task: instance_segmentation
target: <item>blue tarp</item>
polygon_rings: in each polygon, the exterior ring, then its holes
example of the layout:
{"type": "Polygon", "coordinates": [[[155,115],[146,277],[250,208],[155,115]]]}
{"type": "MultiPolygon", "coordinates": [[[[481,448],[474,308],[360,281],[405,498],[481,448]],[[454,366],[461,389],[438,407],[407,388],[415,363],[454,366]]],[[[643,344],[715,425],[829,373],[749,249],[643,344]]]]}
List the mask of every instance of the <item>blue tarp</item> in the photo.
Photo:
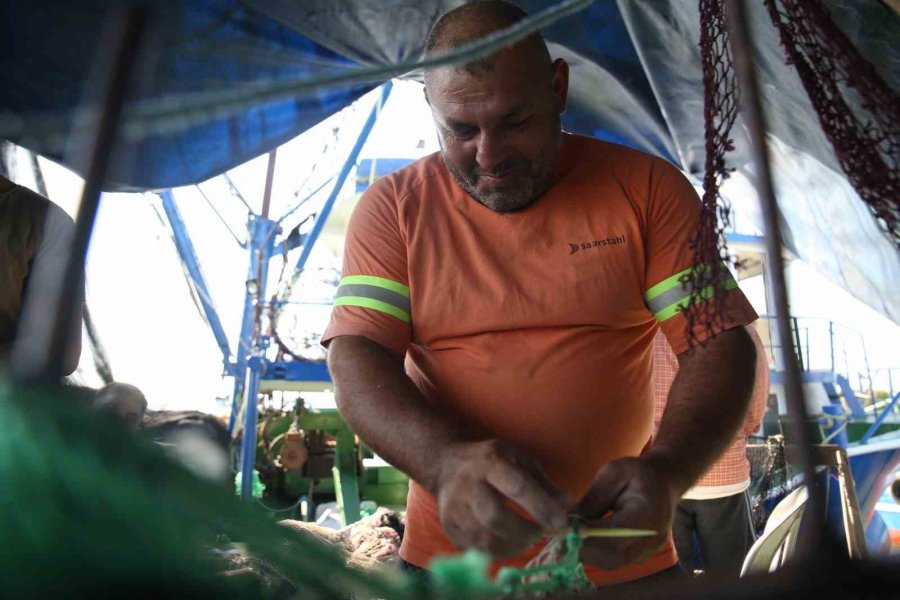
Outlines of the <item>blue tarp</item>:
{"type": "MultiPolygon", "coordinates": [[[[150,3],[150,23],[131,101],[190,103],[198,97],[227,99],[232,93],[399,62],[419,56],[429,25],[444,11],[464,2],[455,0],[172,0],[150,3]]],[[[572,131],[619,142],[666,158],[699,179],[704,157],[702,76],[699,61],[699,18],[696,0],[598,0],[583,11],[555,23],[544,31],[552,53],[571,62],[570,102],[563,126],[572,131]]],[[[750,17],[764,97],[777,185],[782,204],[786,239],[792,251],[881,313],[900,323],[900,287],[885,283],[900,281],[900,258],[844,178],[793,67],[785,65],[783,51],[762,2],[750,2],[750,17]]],[[[123,2],[88,0],[69,4],[33,0],[5,3],[0,10],[7,29],[0,40],[0,136],[78,169],[80,157],[64,154],[63,138],[46,133],[65,131],[86,86],[107,9],[123,2]]],[[[202,181],[261,154],[299,134],[379,84],[380,80],[246,106],[241,112],[210,113],[208,123],[170,119],[157,133],[119,147],[106,187],[116,189],[165,188],[202,181]]],[[[838,25],[893,89],[900,89],[900,18],[880,0],[823,0],[838,25]]],[[[748,183],[755,177],[742,121],[733,130],[736,148],[728,160],[736,170],[733,185],[739,210],[759,221],[748,183]]],[[[554,4],[545,0],[523,0],[519,3],[533,14],[554,4]]]]}
{"type": "MultiPolygon", "coordinates": [[[[143,55],[130,100],[149,100],[220,91],[257,82],[300,80],[355,67],[355,63],[236,0],[196,0],[188,2],[159,2],[150,13],[143,55]]],[[[111,167],[108,188],[121,191],[175,187],[204,180],[262,154],[292,138],[341,109],[379,84],[374,83],[337,89],[315,95],[251,107],[236,116],[153,136],[119,150],[111,167]]],[[[0,83],[2,90],[1,110],[52,122],[70,122],[73,108],[93,91],[86,87],[98,49],[110,3],[90,0],[67,5],[37,1],[9,2],[2,7],[3,23],[11,24],[0,39],[0,83]]],[[[26,128],[1,136],[77,168],[78,158],[66,155],[58,140],[43,139],[26,128]]]]}

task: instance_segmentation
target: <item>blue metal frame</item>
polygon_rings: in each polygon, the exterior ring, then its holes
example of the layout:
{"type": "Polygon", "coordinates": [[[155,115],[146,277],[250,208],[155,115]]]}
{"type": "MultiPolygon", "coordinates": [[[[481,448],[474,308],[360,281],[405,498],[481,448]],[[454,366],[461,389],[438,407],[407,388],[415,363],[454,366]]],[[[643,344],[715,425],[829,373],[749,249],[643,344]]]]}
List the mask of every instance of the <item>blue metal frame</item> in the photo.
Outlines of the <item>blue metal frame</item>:
{"type": "Polygon", "coordinates": [[[305,204],[305,202],[316,195],[330,183],[334,178],[334,174],[318,186],[315,190],[311,192],[301,201],[292,208],[283,214],[277,221],[281,223],[305,204]]]}
{"type": "MultiPolygon", "coordinates": [[[[270,340],[263,335],[254,336],[253,328],[257,309],[262,309],[265,304],[269,259],[283,253],[283,242],[274,243],[275,235],[281,232],[279,221],[253,215],[249,224],[250,232],[249,250],[251,256],[243,321],[235,371],[235,382],[229,432],[233,431],[241,398],[245,399],[243,434],[241,444],[241,499],[249,502],[252,498],[252,475],[255,464],[257,415],[257,401],[260,382],[265,373],[269,378],[290,381],[305,380],[330,381],[326,366],[300,362],[284,363],[267,361],[264,354],[270,340]]],[[[294,278],[301,273],[325,225],[339,194],[376,122],[382,106],[388,98],[392,87],[391,81],[382,86],[381,95],[366,121],[309,233],[288,246],[302,245],[302,251],[296,266],[294,278]]]]}
{"type": "Polygon", "coordinates": [[[330,194],[317,217],[309,236],[308,242],[304,247],[298,260],[295,270],[298,274],[302,272],[308,259],[312,249],[322,231],[339,193],[357,160],[370,132],[374,126],[381,108],[389,97],[393,84],[389,81],[382,86],[380,99],[373,108],[365,123],[359,136],[337,178],[330,194]]]}
{"type": "Polygon", "coordinates": [[[171,191],[161,192],[162,204],[172,228],[178,253],[198,291],[203,309],[223,356],[224,373],[235,378],[228,430],[233,433],[242,400],[245,405],[240,456],[242,501],[252,500],[252,485],[255,462],[257,416],[257,401],[261,378],[289,381],[332,381],[325,364],[299,361],[287,362],[265,360],[265,353],[270,341],[264,332],[254,330],[258,313],[266,308],[266,291],[270,259],[302,245],[302,251],[295,269],[295,277],[301,273],[341,191],[392,89],[391,81],[382,86],[380,98],[373,108],[337,177],[329,179],[310,195],[314,195],[333,180],[334,184],[309,233],[290,239],[274,240],[282,231],[280,223],[301,206],[302,202],[290,210],[277,221],[269,219],[264,208],[262,216],[251,210],[229,179],[225,176],[233,194],[250,210],[247,245],[238,243],[249,251],[249,264],[246,282],[244,311],[238,344],[233,355],[220,319],[215,309],[192,242],[171,191]]]}
{"type": "Polygon", "coordinates": [[[232,361],[232,354],[225,331],[214,305],[197,256],[184,222],[171,191],[167,190],[159,194],[165,212],[173,232],[176,249],[192,280],[199,292],[200,302],[215,339],[223,355],[223,370],[226,375],[234,375],[234,365],[232,361]]]}
{"type": "MultiPolygon", "coordinates": [[[[237,359],[234,370],[234,389],[232,399],[232,409],[229,421],[229,432],[233,431],[237,415],[247,382],[247,373],[250,358],[256,353],[258,344],[253,340],[253,329],[255,321],[255,313],[258,303],[264,301],[269,258],[271,258],[272,239],[279,228],[278,223],[260,216],[252,215],[248,224],[249,233],[248,242],[250,257],[245,293],[245,302],[240,337],[236,355],[237,359]]],[[[254,432],[255,436],[255,403],[254,405],[254,432]]]]}
{"type": "Polygon", "coordinates": [[[326,364],[318,362],[294,361],[266,361],[262,374],[262,379],[269,381],[273,380],[294,381],[332,382],[326,364]]]}
{"type": "MultiPolygon", "coordinates": [[[[249,376],[246,388],[241,458],[241,499],[249,502],[252,498],[252,488],[255,459],[257,416],[257,400],[259,388],[260,375],[263,368],[264,354],[268,344],[268,337],[253,330],[257,310],[262,310],[265,303],[269,261],[271,257],[271,239],[281,230],[276,222],[264,217],[256,217],[251,224],[251,253],[250,270],[247,282],[244,322],[242,329],[242,339],[247,341],[248,354],[240,353],[246,357],[249,376]]],[[[237,404],[235,400],[232,411],[233,419],[237,404]]]]}
{"type": "Polygon", "coordinates": [[[842,375],[835,375],[835,380],[850,410],[853,417],[862,419],[867,417],[864,409],[857,399],[848,379],[842,375]]]}
{"type": "Polygon", "coordinates": [[[867,443],[875,433],[900,400],[900,393],[897,393],[890,402],[882,411],[870,427],[865,433],[860,440],[861,445],[867,443]]]}

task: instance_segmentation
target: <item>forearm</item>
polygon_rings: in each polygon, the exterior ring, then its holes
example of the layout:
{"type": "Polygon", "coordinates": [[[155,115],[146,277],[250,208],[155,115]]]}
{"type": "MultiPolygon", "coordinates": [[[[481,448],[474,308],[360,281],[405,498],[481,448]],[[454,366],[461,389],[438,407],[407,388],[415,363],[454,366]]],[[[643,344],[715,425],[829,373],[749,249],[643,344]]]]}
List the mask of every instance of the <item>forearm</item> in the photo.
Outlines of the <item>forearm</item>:
{"type": "Polygon", "coordinates": [[[403,371],[403,358],[394,354],[378,344],[361,336],[339,336],[331,342],[328,359],[330,372],[335,383],[335,397],[339,409],[350,426],[370,448],[390,463],[405,472],[431,492],[435,494],[439,477],[437,458],[465,439],[449,417],[442,415],[431,406],[403,371]]]}
{"type": "Polygon", "coordinates": [[[698,347],[692,353],[679,355],[680,368],[669,394],[657,437],[652,448],[644,457],[659,463],[670,478],[676,492],[683,493],[707,470],[731,443],[742,428],[749,404],[753,387],[757,351],[744,328],[734,328],[719,334],[704,347],[698,347]]]}

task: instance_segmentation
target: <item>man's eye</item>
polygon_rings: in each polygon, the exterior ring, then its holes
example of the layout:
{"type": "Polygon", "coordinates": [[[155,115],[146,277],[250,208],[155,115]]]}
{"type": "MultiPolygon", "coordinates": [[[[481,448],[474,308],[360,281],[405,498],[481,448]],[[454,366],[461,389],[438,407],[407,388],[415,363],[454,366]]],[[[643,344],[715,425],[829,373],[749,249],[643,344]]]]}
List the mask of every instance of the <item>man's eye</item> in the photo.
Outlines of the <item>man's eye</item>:
{"type": "Polygon", "coordinates": [[[508,121],[507,126],[511,128],[517,128],[525,125],[529,120],[528,116],[524,118],[519,119],[512,121],[508,121]]]}
{"type": "Polygon", "coordinates": [[[451,128],[451,132],[455,137],[465,139],[472,137],[475,133],[475,129],[470,127],[455,127],[451,128]]]}

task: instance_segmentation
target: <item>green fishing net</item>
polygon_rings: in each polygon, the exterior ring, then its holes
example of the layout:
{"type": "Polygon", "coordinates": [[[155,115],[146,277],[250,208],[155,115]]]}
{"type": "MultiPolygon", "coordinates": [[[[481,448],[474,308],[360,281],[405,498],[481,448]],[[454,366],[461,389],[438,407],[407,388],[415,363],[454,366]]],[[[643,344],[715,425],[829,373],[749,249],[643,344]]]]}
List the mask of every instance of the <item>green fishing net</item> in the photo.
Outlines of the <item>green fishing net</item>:
{"type": "Polygon", "coordinates": [[[75,391],[57,387],[17,387],[0,380],[0,596],[7,598],[244,598],[292,597],[310,599],[387,598],[401,600],[426,596],[425,583],[397,572],[364,571],[347,567],[337,550],[286,530],[258,511],[237,502],[230,490],[199,479],[171,460],[156,444],[128,435],[84,410],[75,391]],[[240,569],[233,569],[235,548],[255,566],[280,576],[272,586],[242,577],[240,569]]]}

